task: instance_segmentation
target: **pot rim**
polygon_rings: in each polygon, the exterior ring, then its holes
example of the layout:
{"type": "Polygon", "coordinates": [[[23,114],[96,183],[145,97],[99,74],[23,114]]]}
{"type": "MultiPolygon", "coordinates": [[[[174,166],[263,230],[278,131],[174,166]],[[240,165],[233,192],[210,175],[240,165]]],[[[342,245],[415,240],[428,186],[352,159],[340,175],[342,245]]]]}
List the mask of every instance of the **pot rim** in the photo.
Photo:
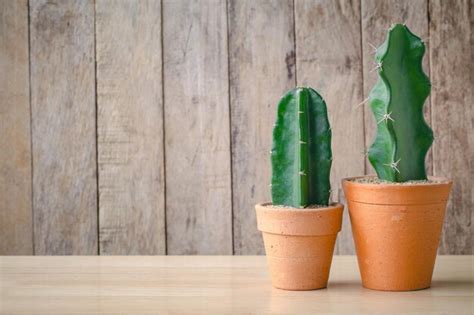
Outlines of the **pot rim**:
{"type": "Polygon", "coordinates": [[[258,206],[266,209],[266,210],[282,212],[288,211],[293,213],[296,212],[306,213],[315,212],[320,212],[333,211],[339,209],[340,207],[344,207],[344,205],[340,203],[335,202],[331,202],[330,205],[322,207],[312,208],[298,208],[287,206],[273,206],[272,202],[270,200],[269,202],[265,202],[257,203],[256,206],[258,206]]]}
{"type": "Polygon", "coordinates": [[[342,184],[346,199],[349,203],[354,202],[370,204],[389,205],[409,205],[445,203],[449,198],[449,194],[452,187],[452,181],[441,177],[427,177],[430,179],[442,182],[426,183],[418,183],[402,185],[395,183],[361,183],[353,181],[353,179],[360,178],[366,178],[367,176],[346,178],[342,180],[342,184]]]}
{"type": "Polygon", "coordinates": [[[361,175],[363,176],[358,176],[343,178],[341,181],[342,183],[347,185],[362,186],[366,187],[383,189],[384,188],[393,188],[395,187],[401,189],[406,189],[416,187],[430,187],[450,185],[454,182],[450,179],[445,177],[435,176],[428,176],[428,180],[436,180],[437,182],[418,183],[414,183],[402,184],[388,182],[386,183],[362,183],[353,181],[354,179],[365,178],[378,177],[375,175],[361,175]]]}
{"type": "Polygon", "coordinates": [[[270,202],[265,203],[260,203],[255,206],[257,217],[257,226],[260,231],[267,233],[283,235],[304,236],[314,236],[335,235],[341,230],[342,222],[342,217],[344,206],[338,203],[332,203],[330,207],[316,208],[282,208],[284,207],[277,208],[269,207],[270,202]]]}

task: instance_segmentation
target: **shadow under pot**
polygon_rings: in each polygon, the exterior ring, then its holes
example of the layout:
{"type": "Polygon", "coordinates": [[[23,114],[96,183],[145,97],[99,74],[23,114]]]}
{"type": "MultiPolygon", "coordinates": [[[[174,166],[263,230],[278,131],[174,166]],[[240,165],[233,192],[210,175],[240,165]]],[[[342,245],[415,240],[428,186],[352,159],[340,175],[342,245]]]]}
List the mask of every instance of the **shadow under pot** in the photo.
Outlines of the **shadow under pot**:
{"type": "Polygon", "coordinates": [[[301,209],[295,208],[274,206],[270,203],[256,204],[256,209],[258,229],[262,231],[270,274],[273,286],[280,289],[291,290],[309,290],[325,288],[327,285],[334,248],[337,235],[341,228],[343,205],[337,204],[321,208],[307,208],[301,209]]]}
{"type": "Polygon", "coordinates": [[[447,179],[431,177],[428,183],[399,184],[393,183],[368,183],[358,180],[365,177],[343,179],[342,183],[348,205],[353,234],[363,286],[369,289],[391,291],[405,291],[422,289],[430,287],[435,262],[448,198],[453,183],[447,179]]]}

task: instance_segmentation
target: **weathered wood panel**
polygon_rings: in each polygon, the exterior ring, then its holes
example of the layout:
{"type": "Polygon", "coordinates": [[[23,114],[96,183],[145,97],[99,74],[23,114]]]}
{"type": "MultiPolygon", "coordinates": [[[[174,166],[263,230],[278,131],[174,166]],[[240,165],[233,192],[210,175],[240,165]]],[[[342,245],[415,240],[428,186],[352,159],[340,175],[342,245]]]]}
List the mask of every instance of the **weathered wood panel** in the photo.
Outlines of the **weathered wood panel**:
{"type": "Polygon", "coordinates": [[[0,255],[27,255],[33,253],[31,180],[31,150],[30,127],[28,34],[28,5],[26,0],[19,1],[0,1],[0,141],[0,255]]]}
{"type": "Polygon", "coordinates": [[[35,254],[97,254],[98,241],[97,234],[96,142],[95,82],[94,73],[94,5],[92,1],[59,1],[34,0],[30,2],[31,60],[31,94],[33,145],[33,198],[35,249],[35,254]]]}
{"type": "MultiPolygon", "coordinates": [[[[426,50],[423,62],[423,67],[426,74],[429,75],[429,61],[428,0],[388,0],[384,1],[372,0],[362,0],[361,6],[362,22],[361,30],[362,34],[364,93],[364,99],[366,99],[370,91],[375,84],[378,76],[375,70],[375,47],[379,47],[383,42],[387,36],[387,32],[392,23],[405,23],[416,34],[425,41],[426,46],[426,50]]],[[[365,139],[366,151],[374,141],[376,130],[376,124],[373,115],[367,102],[359,109],[364,111],[365,129],[365,139]]],[[[428,170],[428,174],[432,174],[432,150],[427,153],[426,166],[428,170]]],[[[429,97],[425,104],[425,118],[429,124],[431,119],[430,110],[430,100],[429,97]]],[[[375,174],[374,168],[366,158],[366,174],[375,174]]]]}
{"type": "MultiPolygon", "coordinates": [[[[96,0],[94,21],[94,1],[31,0],[28,35],[28,1],[0,1],[0,234],[0,254],[31,254],[35,248],[38,254],[96,254],[100,242],[101,254],[159,254],[165,252],[165,236],[169,242],[169,254],[208,254],[255,254],[263,252],[261,237],[255,226],[254,203],[269,199],[270,164],[267,154],[277,102],[282,93],[295,85],[310,85],[321,91],[327,102],[333,130],[333,200],[345,202],[339,182],[342,177],[374,172],[362,153],[373,141],[375,123],[368,106],[354,107],[366,98],[376,78],[371,44],[377,46],[382,42],[391,23],[404,22],[427,42],[428,50],[424,60],[425,73],[431,72],[432,95],[425,108],[425,113],[435,132],[436,140],[426,162],[430,173],[453,178],[455,182],[439,253],[472,254],[474,188],[469,177],[473,172],[472,102],[473,70],[473,0],[446,1],[434,0],[362,0],[354,1],[292,0],[272,1],[203,0],[189,4],[186,0],[165,0],[163,15],[159,1],[96,0]],[[95,95],[94,61],[98,72],[97,101],[95,95]],[[28,48],[31,56],[31,85],[29,81],[28,48]],[[96,28],[96,61],[94,54],[94,24],[96,28]],[[163,44],[164,71],[160,68],[163,44]],[[101,209],[97,221],[97,200],[101,209]],[[31,118],[29,95],[31,87],[31,118]]],[[[353,253],[352,238],[346,210],[335,253],[353,253]]]]}
{"type": "MultiPolygon", "coordinates": [[[[470,35],[471,49],[471,61],[474,59],[474,0],[470,0],[470,25],[471,31],[470,35]]],[[[474,209],[473,204],[474,206],[474,201],[471,200],[471,205],[467,208],[471,210],[463,210],[471,212],[471,225],[470,223],[471,231],[471,242],[474,235],[474,209]]],[[[470,73],[471,87],[474,83],[474,64],[472,61],[469,69],[470,73]]],[[[474,100],[474,93],[472,89],[470,89],[470,97],[471,101],[474,100]]],[[[474,245],[471,243],[471,254],[473,254],[474,250],[472,248],[474,245]]],[[[471,190],[473,185],[472,180],[469,184],[471,185],[471,190]]],[[[471,191],[471,199],[474,195],[471,191]]],[[[471,173],[472,171],[472,163],[471,165],[471,173]]],[[[448,251],[445,248],[444,251],[448,251]]],[[[471,114],[472,116],[472,111],[471,114]]]]}
{"type": "Polygon", "coordinates": [[[166,166],[167,242],[168,254],[232,254],[232,231],[229,110],[226,1],[222,0],[203,0],[194,2],[169,0],[165,0],[163,4],[164,72],[164,87],[166,166]]]}
{"type": "Polygon", "coordinates": [[[97,0],[96,7],[98,134],[99,190],[99,234],[101,254],[165,254],[165,228],[163,150],[161,42],[161,6],[159,1],[97,0]]]}
{"type": "Polygon", "coordinates": [[[231,0],[229,4],[228,12],[229,20],[230,96],[231,106],[232,142],[234,250],[235,254],[260,254],[264,252],[261,234],[257,229],[254,205],[259,202],[271,200],[269,185],[271,176],[269,153],[271,146],[271,137],[278,101],[282,94],[295,86],[295,61],[293,7],[293,1],[241,1],[231,0]]]}
{"type": "MultiPolygon", "coordinates": [[[[344,177],[360,175],[364,173],[364,156],[361,152],[364,146],[363,119],[362,111],[354,109],[362,98],[362,80],[360,34],[360,3],[356,1],[317,1],[315,0],[295,1],[296,48],[297,84],[311,86],[320,91],[327,103],[332,130],[332,139],[333,161],[331,172],[332,200],[343,202],[343,193],[340,181],[344,177]]],[[[336,253],[353,253],[352,238],[349,222],[345,216],[342,230],[338,238],[336,253]]]]}
{"type": "Polygon", "coordinates": [[[439,252],[443,254],[472,254],[473,241],[472,228],[472,218],[474,191],[472,176],[474,172],[473,163],[474,138],[472,134],[473,126],[473,103],[472,90],[473,86],[472,67],[472,47],[470,42],[472,34],[470,23],[471,14],[469,1],[447,1],[430,0],[430,17],[431,77],[433,82],[432,99],[432,116],[435,139],[433,150],[434,158],[434,175],[439,176],[445,176],[454,179],[453,189],[447,211],[439,252]]]}

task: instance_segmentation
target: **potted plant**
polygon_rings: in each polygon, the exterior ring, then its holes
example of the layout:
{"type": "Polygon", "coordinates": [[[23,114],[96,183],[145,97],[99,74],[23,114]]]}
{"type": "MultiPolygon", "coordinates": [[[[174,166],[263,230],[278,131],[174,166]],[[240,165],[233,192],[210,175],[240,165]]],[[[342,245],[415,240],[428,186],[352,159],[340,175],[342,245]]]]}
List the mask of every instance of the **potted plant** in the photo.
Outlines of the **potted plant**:
{"type": "Polygon", "coordinates": [[[281,289],[292,290],[307,290],[325,288],[327,284],[336,237],[341,228],[343,205],[329,203],[330,191],[330,169],[332,161],[331,142],[331,129],[328,121],[326,104],[320,95],[313,89],[304,87],[293,89],[283,96],[278,105],[278,112],[273,131],[273,146],[271,152],[272,180],[271,185],[272,202],[257,204],[256,208],[258,228],[262,233],[273,286],[281,289]]]}
{"type": "Polygon", "coordinates": [[[426,177],[425,156],[433,141],[432,131],[425,121],[423,114],[423,106],[432,85],[422,69],[422,60],[425,50],[425,46],[422,40],[411,32],[405,25],[397,24],[390,27],[386,41],[375,51],[379,78],[369,95],[369,102],[377,123],[377,133],[374,142],[368,152],[368,158],[377,173],[377,177],[360,177],[344,179],[343,186],[348,205],[363,287],[379,290],[402,291],[422,289],[430,286],[446,206],[452,183],[446,178],[426,177]]]}

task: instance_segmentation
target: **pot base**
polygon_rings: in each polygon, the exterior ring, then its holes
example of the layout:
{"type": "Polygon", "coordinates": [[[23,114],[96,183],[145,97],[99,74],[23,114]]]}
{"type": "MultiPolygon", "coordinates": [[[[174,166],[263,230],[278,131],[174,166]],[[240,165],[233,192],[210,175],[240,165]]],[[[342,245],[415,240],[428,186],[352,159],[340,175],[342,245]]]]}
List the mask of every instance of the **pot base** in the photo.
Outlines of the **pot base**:
{"type": "Polygon", "coordinates": [[[291,236],[263,233],[268,265],[270,272],[272,284],[275,288],[287,290],[312,290],[325,288],[327,285],[332,258],[336,235],[320,236],[291,236]]]}
{"type": "Polygon", "coordinates": [[[395,292],[401,292],[414,291],[418,291],[430,288],[431,286],[431,285],[423,287],[415,288],[397,288],[391,287],[387,288],[383,287],[375,287],[377,286],[371,287],[363,284],[362,286],[367,289],[368,289],[376,291],[395,292]]]}

